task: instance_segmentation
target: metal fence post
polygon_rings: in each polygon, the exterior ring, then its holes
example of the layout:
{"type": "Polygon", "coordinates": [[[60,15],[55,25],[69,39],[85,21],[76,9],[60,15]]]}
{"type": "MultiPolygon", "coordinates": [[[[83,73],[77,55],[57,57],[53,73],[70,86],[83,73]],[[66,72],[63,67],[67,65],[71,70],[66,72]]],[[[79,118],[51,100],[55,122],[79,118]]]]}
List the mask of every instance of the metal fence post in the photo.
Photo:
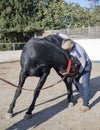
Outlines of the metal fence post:
{"type": "Polygon", "coordinates": [[[89,24],[88,29],[88,37],[91,38],[91,28],[89,24]]]}
{"type": "Polygon", "coordinates": [[[13,47],[13,52],[15,49],[15,43],[12,43],[13,47]]]}

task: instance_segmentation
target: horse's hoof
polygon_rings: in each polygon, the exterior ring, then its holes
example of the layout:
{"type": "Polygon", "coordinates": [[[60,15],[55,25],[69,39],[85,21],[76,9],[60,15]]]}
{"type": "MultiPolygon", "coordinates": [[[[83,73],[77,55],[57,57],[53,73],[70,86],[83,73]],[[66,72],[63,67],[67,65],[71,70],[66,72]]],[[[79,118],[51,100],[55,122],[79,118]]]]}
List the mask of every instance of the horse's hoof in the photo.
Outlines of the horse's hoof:
{"type": "Polygon", "coordinates": [[[30,114],[25,114],[24,119],[31,119],[32,117],[32,115],[30,114]]]}
{"type": "Polygon", "coordinates": [[[73,107],[74,103],[73,105],[73,102],[70,102],[68,105],[68,107],[73,107]]]}
{"type": "Polygon", "coordinates": [[[13,113],[7,113],[6,116],[7,119],[9,119],[13,117],[13,113]]]}

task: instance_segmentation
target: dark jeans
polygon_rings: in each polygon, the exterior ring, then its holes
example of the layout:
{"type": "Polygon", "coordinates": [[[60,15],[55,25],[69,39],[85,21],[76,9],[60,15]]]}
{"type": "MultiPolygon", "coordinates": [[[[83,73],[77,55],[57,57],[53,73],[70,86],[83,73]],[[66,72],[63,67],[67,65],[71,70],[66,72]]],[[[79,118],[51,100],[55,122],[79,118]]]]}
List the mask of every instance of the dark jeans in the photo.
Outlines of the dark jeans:
{"type": "Polygon", "coordinates": [[[73,80],[73,84],[79,89],[80,97],[83,98],[83,105],[88,106],[90,97],[90,76],[92,67],[92,63],[91,62],[88,64],[86,64],[85,68],[82,73],[81,76],[73,80]],[[82,76],[82,84],[79,83],[79,81],[82,76]]]}

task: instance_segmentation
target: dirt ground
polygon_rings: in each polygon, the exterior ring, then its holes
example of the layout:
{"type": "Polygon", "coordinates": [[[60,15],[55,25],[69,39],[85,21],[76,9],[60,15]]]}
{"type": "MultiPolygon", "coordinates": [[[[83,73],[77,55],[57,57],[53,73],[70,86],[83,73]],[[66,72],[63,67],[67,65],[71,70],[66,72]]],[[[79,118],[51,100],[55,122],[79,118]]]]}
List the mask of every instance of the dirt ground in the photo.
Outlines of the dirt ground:
{"type": "MultiPolygon", "coordinates": [[[[77,103],[72,107],[68,108],[66,99],[67,97],[67,91],[64,83],[62,82],[51,88],[44,90],[42,90],[36,103],[36,105],[31,119],[23,119],[24,115],[32,101],[33,93],[32,91],[23,91],[21,95],[18,99],[16,103],[16,105],[14,109],[14,117],[10,119],[7,118],[7,112],[15,91],[15,88],[1,81],[0,82],[0,130],[34,130],[32,129],[39,130],[100,130],[100,63],[93,63],[93,67],[91,77],[91,95],[90,104],[90,108],[89,112],[81,113],[78,111],[82,104],[77,104],[77,103]]],[[[17,85],[20,70],[20,66],[19,62],[14,62],[10,63],[4,63],[0,64],[0,77],[1,77],[14,83],[17,85]]],[[[60,78],[53,69],[52,69],[50,74],[44,86],[44,87],[54,83],[58,81],[60,78]]],[[[24,85],[24,88],[35,89],[35,87],[38,81],[38,78],[34,77],[28,77],[24,85]]],[[[76,101],[78,97],[78,93],[73,86],[74,96],[74,101],[76,101]]]]}

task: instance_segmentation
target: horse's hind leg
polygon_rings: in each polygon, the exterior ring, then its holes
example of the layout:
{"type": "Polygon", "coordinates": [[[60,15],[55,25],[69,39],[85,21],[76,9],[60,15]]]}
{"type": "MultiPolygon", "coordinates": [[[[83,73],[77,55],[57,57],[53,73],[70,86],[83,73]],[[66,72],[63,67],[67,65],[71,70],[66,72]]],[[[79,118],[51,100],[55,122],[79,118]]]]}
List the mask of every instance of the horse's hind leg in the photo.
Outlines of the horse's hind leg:
{"type": "Polygon", "coordinates": [[[44,73],[40,78],[36,88],[34,92],[34,97],[32,102],[27,112],[26,113],[25,118],[30,118],[32,114],[32,110],[34,109],[36,100],[38,98],[40,91],[46,80],[48,75],[47,73],[44,73]]]}
{"type": "MultiPolygon", "coordinates": [[[[8,113],[11,113],[8,115],[12,117],[13,115],[13,109],[15,106],[16,101],[17,99],[20,95],[22,90],[19,88],[17,88],[15,92],[15,94],[12,101],[10,105],[10,107],[8,111],[8,113]]],[[[22,69],[20,73],[19,80],[19,82],[18,87],[19,85],[22,89],[24,83],[27,76],[24,70],[22,69]]]]}

